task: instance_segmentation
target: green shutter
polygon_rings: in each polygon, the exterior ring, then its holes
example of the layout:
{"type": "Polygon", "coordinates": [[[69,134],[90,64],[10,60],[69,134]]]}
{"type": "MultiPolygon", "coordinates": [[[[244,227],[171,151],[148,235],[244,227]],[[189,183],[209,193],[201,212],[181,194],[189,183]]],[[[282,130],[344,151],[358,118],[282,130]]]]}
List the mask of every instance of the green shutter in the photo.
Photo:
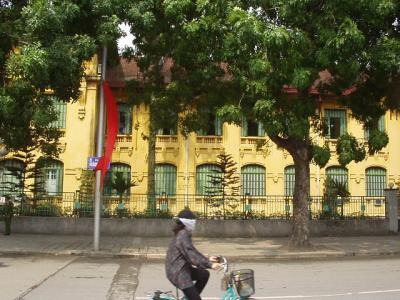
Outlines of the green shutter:
{"type": "Polygon", "coordinates": [[[345,184],[348,188],[348,172],[346,168],[340,167],[330,167],[326,169],[326,176],[331,178],[332,179],[345,184]]]}
{"type": "Polygon", "coordinates": [[[293,166],[289,166],[284,169],[284,192],[285,196],[291,197],[294,193],[295,181],[295,167],[293,166]]]}
{"type": "MultiPolygon", "coordinates": [[[[385,130],[385,116],[383,115],[379,118],[378,123],[378,130],[382,132],[386,131],[385,130]]],[[[369,135],[370,133],[369,129],[365,129],[364,134],[364,138],[368,140],[369,139],[369,135]]]]}
{"type": "Polygon", "coordinates": [[[41,163],[41,169],[36,175],[35,182],[38,186],[38,188],[44,192],[50,193],[48,189],[49,179],[52,175],[55,175],[55,185],[54,190],[50,191],[52,195],[54,193],[59,194],[63,192],[63,163],[59,161],[53,160],[47,160],[42,162],[41,163]]]}
{"type": "Polygon", "coordinates": [[[327,128],[327,133],[326,137],[329,138],[336,138],[340,135],[342,135],[347,132],[347,128],[346,111],[344,110],[338,110],[326,109],[325,112],[325,117],[327,128]]]}
{"type": "Polygon", "coordinates": [[[56,112],[57,118],[57,120],[53,122],[52,122],[50,126],[56,128],[61,129],[65,129],[66,127],[66,116],[67,104],[63,102],[59,101],[54,101],[53,103],[53,107],[56,112]]]}
{"type": "Polygon", "coordinates": [[[241,168],[241,183],[242,195],[257,196],[264,196],[266,193],[266,187],[265,189],[266,181],[266,174],[265,167],[257,165],[248,165],[241,168]]]}
{"type": "Polygon", "coordinates": [[[248,126],[247,119],[243,116],[242,115],[241,128],[241,136],[243,137],[247,137],[248,133],[248,126]]]}
{"type": "Polygon", "coordinates": [[[366,195],[369,196],[384,196],[384,190],[386,187],[386,170],[382,168],[375,167],[371,167],[366,170],[366,195]]]}
{"type": "Polygon", "coordinates": [[[18,160],[14,159],[8,159],[6,160],[0,161],[0,194],[1,196],[9,194],[14,195],[18,195],[22,194],[23,190],[23,180],[22,182],[23,174],[23,170],[24,166],[22,162],[18,160]]]}
{"type": "Polygon", "coordinates": [[[173,165],[167,164],[157,164],[155,170],[155,191],[157,195],[166,195],[171,196],[176,195],[177,168],[173,165]]]}
{"type": "Polygon", "coordinates": [[[205,195],[211,191],[215,188],[211,183],[211,176],[216,176],[216,172],[220,171],[220,167],[218,165],[210,164],[204,164],[206,165],[201,165],[196,168],[196,194],[199,195],[205,195]]]}
{"type": "Polygon", "coordinates": [[[259,122],[258,125],[258,136],[260,137],[264,137],[265,135],[265,131],[263,126],[262,123],[259,122]]]}
{"type": "Polygon", "coordinates": [[[119,103],[118,105],[119,119],[119,129],[118,134],[128,135],[132,134],[132,106],[123,103],[119,103]]]}
{"type": "Polygon", "coordinates": [[[221,119],[217,117],[215,117],[215,125],[214,123],[215,129],[215,135],[217,136],[221,136],[222,134],[222,127],[223,123],[221,119]]]}

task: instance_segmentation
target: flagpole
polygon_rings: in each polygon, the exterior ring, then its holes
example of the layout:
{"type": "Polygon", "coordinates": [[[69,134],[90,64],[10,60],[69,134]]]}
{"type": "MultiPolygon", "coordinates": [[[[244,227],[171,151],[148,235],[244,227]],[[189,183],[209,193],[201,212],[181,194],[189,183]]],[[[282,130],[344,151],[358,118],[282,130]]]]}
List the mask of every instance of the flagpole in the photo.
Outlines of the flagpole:
{"type": "MultiPolygon", "coordinates": [[[[99,106],[99,110],[97,128],[97,137],[96,156],[100,158],[103,154],[104,142],[104,117],[105,103],[104,96],[103,83],[105,79],[106,71],[107,47],[103,46],[101,76],[100,93],[99,106]]],[[[97,170],[95,174],[95,197],[94,201],[95,206],[94,217],[94,241],[93,245],[94,247],[94,251],[99,251],[100,229],[101,207],[101,170],[97,170]]]]}

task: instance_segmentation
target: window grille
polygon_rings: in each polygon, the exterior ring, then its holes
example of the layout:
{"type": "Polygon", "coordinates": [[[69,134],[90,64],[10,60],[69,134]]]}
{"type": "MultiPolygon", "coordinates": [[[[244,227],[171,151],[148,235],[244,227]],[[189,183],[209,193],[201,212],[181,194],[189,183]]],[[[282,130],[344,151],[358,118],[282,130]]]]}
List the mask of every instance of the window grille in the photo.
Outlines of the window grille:
{"type": "Polygon", "coordinates": [[[242,195],[251,196],[264,196],[266,193],[266,174],[265,167],[258,165],[247,165],[241,168],[241,183],[242,195]]]}
{"type": "Polygon", "coordinates": [[[52,122],[50,126],[56,128],[61,129],[65,129],[66,127],[66,118],[67,104],[63,102],[59,101],[54,101],[53,103],[53,107],[55,110],[56,111],[57,119],[56,121],[52,122]]]}
{"type": "Polygon", "coordinates": [[[24,166],[22,162],[18,160],[14,159],[9,159],[0,161],[0,197],[8,194],[17,195],[22,194],[23,190],[23,174],[24,166]]]}
{"type": "Polygon", "coordinates": [[[201,165],[196,168],[196,194],[201,195],[205,195],[213,192],[218,190],[221,187],[215,186],[211,183],[211,181],[213,176],[218,176],[219,172],[221,172],[221,168],[217,165],[213,164],[204,164],[206,165],[201,165]]]}
{"type": "Polygon", "coordinates": [[[155,170],[155,187],[156,195],[167,195],[169,196],[176,195],[177,168],[173,165],[169,164],[157,164],[155,170]]]}
{"type": "Polygon", "coordinates": [[[346,168],[340,167],[330,167],[326,169],[326,176],[332,179],[345,184],[348,188],[348,171],[346,168]]]}
{"type": "Polygon", "coordinates": [[[294,192],[295,182],[295,167],[293,166],[287,166],[284,170],[284,194],[289,197],[293,196],[294,192]]]}
{"type": "Polygon", "coordinates": [[[384,190],[386,187],[386,170],[382,168],[376,167],[372,167],[367,169],[366,170],[366,196],[384,196],[384,190]]]}

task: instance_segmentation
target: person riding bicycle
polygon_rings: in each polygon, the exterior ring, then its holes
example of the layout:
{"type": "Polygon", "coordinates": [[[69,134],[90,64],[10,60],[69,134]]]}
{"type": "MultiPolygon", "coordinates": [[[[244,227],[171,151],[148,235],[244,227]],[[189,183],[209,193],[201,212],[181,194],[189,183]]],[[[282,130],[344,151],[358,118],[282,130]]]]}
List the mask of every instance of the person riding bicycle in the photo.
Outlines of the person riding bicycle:
{"type": "Polygon", "coordinates": [[[201,299],[200,295],[207,283],[210,275],[208,269],[218,270],[222,266],[218,262],[218,257],[212,256],[208,258],[197,250],[192,243],[192,231],[194,230],[196,222],[196,215],[187,208],[180,212],[175,218],[175,222],[173,230],[175,234],[168,248],[166,259],[166,275],[170,282],[176,287],[183,291],[184,294],[188,300],[197,300],[201,299]],[[195,285],[193,281],[196,281],[195,285]]]}

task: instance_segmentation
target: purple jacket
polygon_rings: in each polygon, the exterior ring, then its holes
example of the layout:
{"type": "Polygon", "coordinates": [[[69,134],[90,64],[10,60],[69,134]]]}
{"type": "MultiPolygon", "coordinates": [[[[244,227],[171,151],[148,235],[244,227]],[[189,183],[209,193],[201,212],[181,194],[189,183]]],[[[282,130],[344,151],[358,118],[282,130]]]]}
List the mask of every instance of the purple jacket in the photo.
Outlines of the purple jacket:
{"type": "Polygon", "coordinates": [[[166,274],[171,283],[180,289],[185,289],[194,286],[191,276],[190,269],[193,265],[199,268],[211,268],[211,264],[208,258],[199,252],[194,246],[192,242],[191,233],[185,229],[181,229],[174,237],[169,246],[166,258],[166,274]]]}

